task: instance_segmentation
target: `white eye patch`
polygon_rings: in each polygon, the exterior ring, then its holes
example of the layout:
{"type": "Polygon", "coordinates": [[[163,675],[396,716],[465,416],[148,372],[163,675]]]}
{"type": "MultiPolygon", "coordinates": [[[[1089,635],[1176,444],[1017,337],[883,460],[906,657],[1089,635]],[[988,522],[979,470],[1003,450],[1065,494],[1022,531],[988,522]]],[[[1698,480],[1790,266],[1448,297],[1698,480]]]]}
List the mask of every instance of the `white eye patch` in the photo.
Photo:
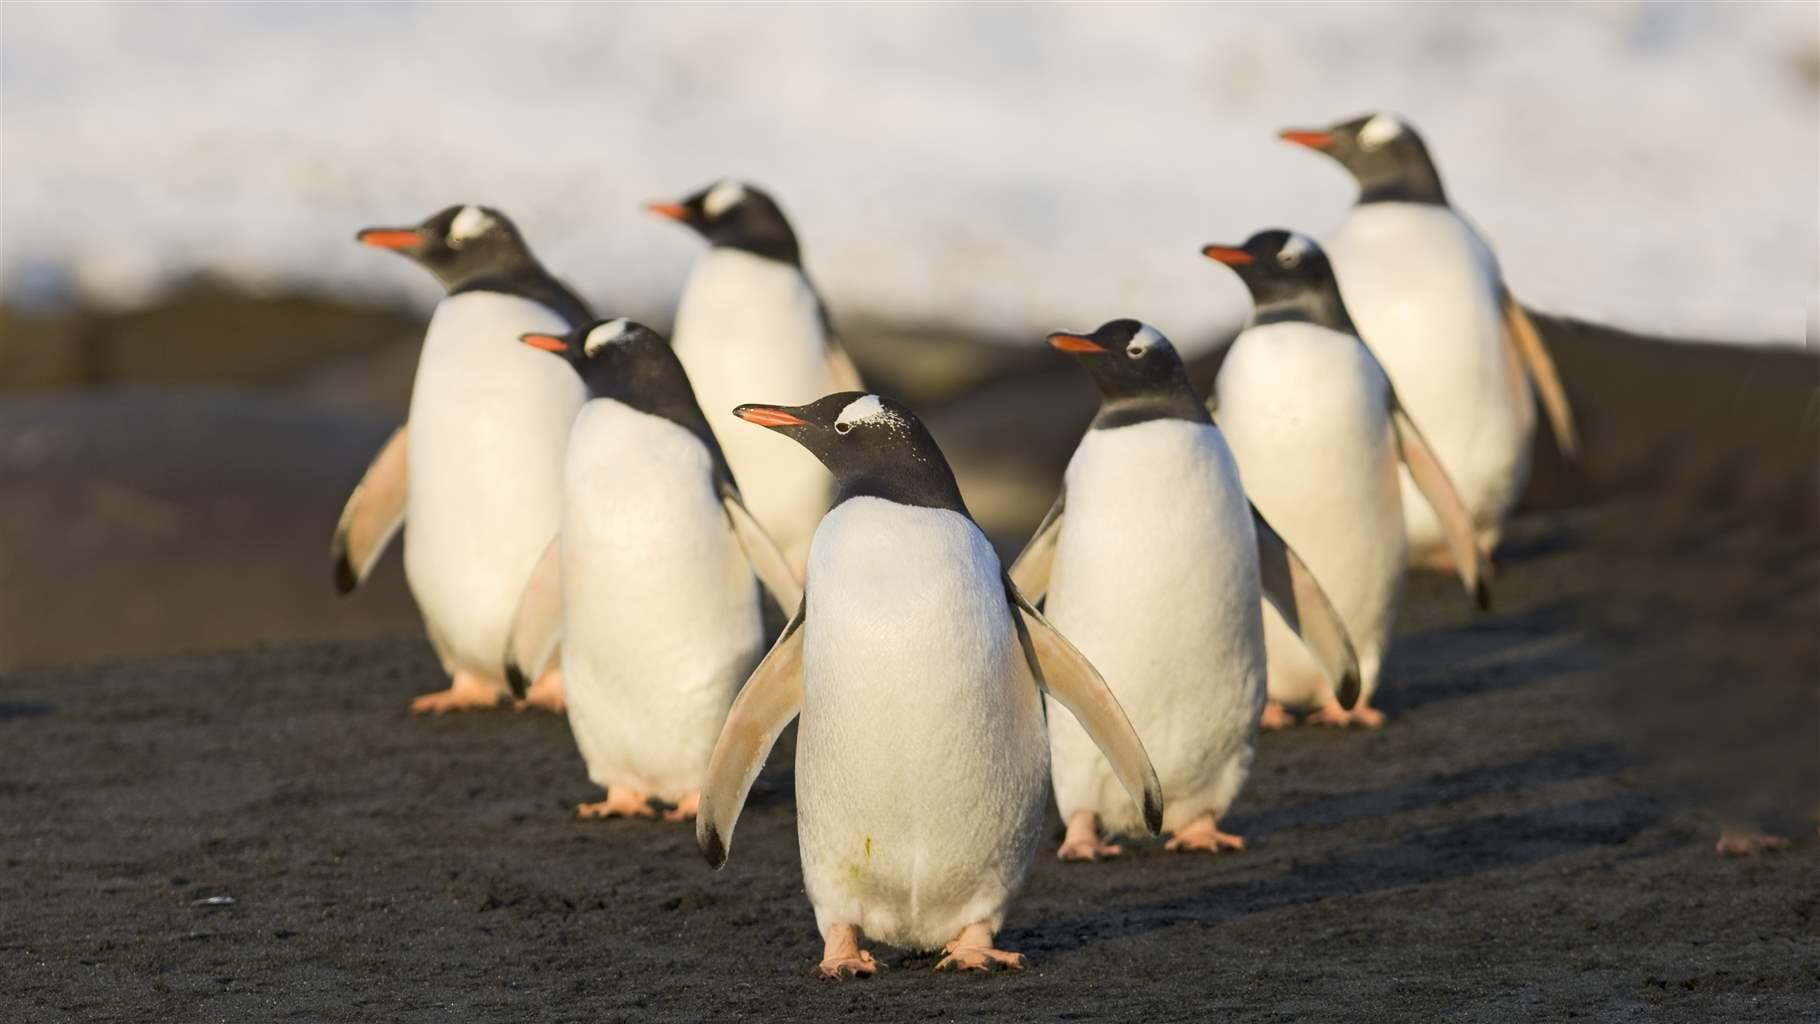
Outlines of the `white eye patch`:
{"type": "Polygon", "coordinates": [[[1401,122],[1394,116],[1386,113],[1379,113],[1368,120],[1358,133],[1358,140],[1363,149],[1374,150],[1396,138],[1405,130],[1401,122]]]}
{"type": "Polygon", "coordinates": [[[467,241],[480,237],[492,228],[495,222],[493,218],[479,207],[470,205],[462,208],[451,222],[448,232],[448,241],[450,245],[457,248],[467,241]]]}
{"type": "Polygon", "coordinates": [[[1278,263],[1285,268],[1292,268],[1298,266],[1306,255],[1313,249],[1313,243],[1308,237],[1300,234],[1292,234],[1280,250],[1277,256],[1278,263]]]}
{"type": "Polygon", "coordinates": [[[1166,340],[1152,327],[1146,324],[1140,324],[1139,329],[1133,334],[1126,347],[1127,353],[1131,358],[1140,358],[1153,347],[1159,344],[1167,344],[1166,340]]]}
{"type": "Polygon", "coordinates": [[[708,217],[716,218],[745,199],[746,193],[744,186],[737,181],[725,180],[714,186],[705,197],[703,209],[708,217]]]}
{"type": "Polygon", "coordinates": [[[589,356],[595,355],[601,348],[626,338],[630,332],[630,321],[623,318],[604,323],[591,330],[584,340],[584,353],[589,356]]]}
{"type": "Polygon", "coordinates": [[[875,395],[867,395],[848,404],[838,415],[834,426],[837,432],[844,434],[859,424],[882,419],[895,418],[891,412],[883,406],[882,401],[875,395]]]}

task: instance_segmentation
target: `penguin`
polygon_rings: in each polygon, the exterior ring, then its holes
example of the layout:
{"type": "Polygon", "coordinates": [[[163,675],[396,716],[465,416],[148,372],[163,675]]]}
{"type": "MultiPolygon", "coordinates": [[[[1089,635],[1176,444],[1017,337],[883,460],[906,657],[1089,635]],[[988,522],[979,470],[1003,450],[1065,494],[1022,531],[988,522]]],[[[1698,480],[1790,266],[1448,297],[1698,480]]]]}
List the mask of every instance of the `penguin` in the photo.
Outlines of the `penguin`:
{"type": "MultiPolygon", "coordinates": [[[[1248,501],[1234,459],[1173,346],[1155,327],[1121,318],[1087,334],[1051,333],[1049,345],[1074,356],[1100,389],[1102,405],[1068,464],[1061,495],[1010,574],[1030,601],[1048,597],[1043,612],[1102,672],[1145,742],[1168,798],[1163,817],[1169,851],[1243,849],[1243,840],[1217,827],[1248,776],[1265,695],[1266,659],[1260,598],[1268,596],[1309,639],[1343,705],[1350,707],[1358,693],[1358,665],[1343,625],[1307,569],[1248,501]]],[[[1134,830],[1140,823],[1138,811],[1079,724],[1052,708],[1048,720],[1055,800],[1068,829],[1057,855],[1064,860],[1095,860],[1121,852],[1099,834],[1134,830]]]]}
{"type": "Polygon", "coordinates": [[[694,229],[711,247],[697,259],[680,298],[672,341],[717,432],[724,438],[727,460],[746,485],[747,499],[756,517],[801,570],[816,523],[832,502],[832,485],[815,459],[784,438],[749,429],[727,412],[746,395],[767,394],[788,402],[807,402],[831,391],[860,389],[859,377],[835,336],[824,304],[804,270],[797,236],[776,202],[763,190],[737,180],[722,180],[678,202],[653,202],[646,209],[694,229]]]}
{"type": "Polygon", "coordinates": [[[695,816],[711,750],[735,693],[765,651],[758,578],[788,613],[800,602],[800,586],[783,555],[750,514],[676,356],[663,336],[634,321],[618,319],[589,325],[566,336],[527,332],[524,344],[561,356],[586,384],[588,400],[574,419],[565,457],[560,530],[534,572],[511,633],[505,675],[519,696],[560,637],[568,720],[592,781],[607,791],[604,800],[579,806],[579,817],[652,816],[651,798],[675,805],[664,816],[678,822],[695,816]]]}
{"type": "Polygon", "coordinates": [[[723,865],[742,804],[778,733],[799,713],[795,775],[799,842],[805,886],[825,948],[818,970],[825,977],[869,976],[877,966],[862,937],[915,949],[944,949],[938,969],[1020,968],[1022,956],[995,948],[994,938],[1035,854],[1042,822],[1048,760],[1042,691],[1070,710],[1103,751],[1153,834],[1160,827],[1164,796],[1140,739],[1098,672],[1017,590],[964,503],[949,464],[922,423],[904,406],[875,394],[845,391],[802,406],[742,404],[735,414],[801,444],[826,465],[837,481],[837,500],[812,537],[805,600],[736,699],[713,753],[697,825],[697,841],[711,866],[723,865]]]}
{"type": "MultiPolygon", "coordinates": [[[[1317,130],[1284,130],[1280,138],[1330,156],[1353,175],[1360,188],[1358,200],[1324,244],[1355,326],[1428,436],[1470,512],[1480,550],[1492,553],[1529,476],[1536,425],[1535,400],[1539,395],[1559,448],[1570,459],[1578,455],[1579,439],[1573,413],[1554,364],[1535,327],[1503,281],[1494,253],[1469,221],[1449,204],[1426,144],[1410,125],[1390,113],[1376,113],[1317,130]]],[[[1454,564],[1440,523],[1407,472],[1400,476],[1412,563],[1448,572],[1454,564]]]]}
{"type": "MultiPolygon", "coordinates": [[[[344,595],[358,587],[401,527],[411,534],[404,554],[406,578],[452,686],[414,699],[411,711],[436,713],[504,704],[511,694],[499,666],[520,593],[558,524],[565,447],[572,421],[587,391],[573,370],[517,341],[526,332],[565,333],[593,319],[585,304],[540,265],[511,221],[494,208],[466,205],[449,207],[412,228],[367,228],[356,235],[363,244],[396,252],[430,271],[447,290],[428,324],[413,386],[407,423],[387,442],[349,499],[331,542],[336,584],[344,595]]],[[[553,669],[530,690],[530,704],[561,710],[561,676],[553,669]]]]}
{"type": "Polygon", "coordinates": [[[1202,253],[1236,272],[1251,293],[1255,308],[1246,326],[1232,343],[1215,381],[1214,416],[1233,453],[1251,499],[1304,558],[1338,610],[1359,659],[1361,693],[1356,706],[1347,711],[1276,610],[1264,609],[1270,700],[1261,723],[1268,729],[1289,724],[1288,708],[1313,709],[1316,724],[1380,726],[1384,715],[1371,706],[1405,580],[1407,549],[1398,467],[1406,469],[1443,527],[1463,585],[1476,608],[1489,608],[1490,595],[1486,564],[1460,496],[1385,373],[1354,329],[1327,259],[1312,238],[1272,229],[1254,235],[1241,247],[1207,245],[1202,253]]]}

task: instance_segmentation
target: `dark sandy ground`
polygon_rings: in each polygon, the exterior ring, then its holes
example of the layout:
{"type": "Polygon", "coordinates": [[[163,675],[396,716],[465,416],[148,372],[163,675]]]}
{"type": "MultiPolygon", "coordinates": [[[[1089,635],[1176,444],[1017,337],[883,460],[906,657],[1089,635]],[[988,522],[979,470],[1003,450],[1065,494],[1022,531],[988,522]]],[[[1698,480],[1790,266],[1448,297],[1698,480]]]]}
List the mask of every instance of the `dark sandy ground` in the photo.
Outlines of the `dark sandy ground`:
{"type": "Polygon", "coordinates": [[[571,806],[591,793],[562,720],[509,712],[424,720],[403,713],[408,697],[437,684],[437,665],[416,637],[247,650],[210,656],[14,674],[0,681],[1,853],[0,1017],[9,1020],[1211,1020],[1810,1020],[1820,1005],[1820,844],[1805,830],[1791,849],[1752,861],[1714,856],[1711,822],[1654,777],[1636,723],[1632,671],[1648,663],[1589,612],[1609,514],[1531,518],[1513,539],[1493,614],[1473,617],[1447,580],[1416,579],[1384,702],[1393,722],[1381,732],[1293,731],[1264,737],[1255,775],[1229,821],[1251,848],[1217,857],[1170,855],[1150,840],[1110,865],[1064,865],[1042,857],[1001,938],[1032,963],[1021,975],[938,976],[931,957],[890,953],[880,978],[834,985],[809,977],[820,949],[797,869],[788,738],[760,782],[726,871],[705,868],[686,826],[573,821],[571,806]]]}
{"type": "MultiPolygon", "coordinates": [[[[223,391],[103,391],[9,399],[0,410],[0,1021],[639,1020],[1820,1020],[1820,567],[1820,362],[1808,354],[1673,345],[1553,318],[1542,319],[1589,441],[1582,464],[1564,468],[1544,441],[1526,517],[1502,552],[1495,611],[1474,617],[1451,581],[1414,579],[1382,702],[1393,720],[1382,732],[1293,731],[1264,737],[1255,774],[1228,821],[1252,846],[1214,858],[1169,855],[1147,840],[1114,865],[1037,864],[1001,939],[1032,962],[1022,975],[937,976],[933,958],[889,951],[881,978],[837,986],[809,978],[820,949],[796,865],[788,736],[759,784],[725,872],[708,871],[684,826],[575,822],[572,805],[593,796],[563,721],[540,713],[410,719],[406,700],[440,684],[390,555],[368,591],[336,603],[323,550],[340,501],[394,417],[409,349],[310,370],[307,344],[223,391]],[[1720,819],[1777,826],[1796,842],[1771,856],[1727,861],[1711,852],[1720,819]],[[227,653],[145,657],[161,651],[228,646],[227,653]]],[[[1093,396],[1068,365],[1023,354],[988,366],[954,345],[921,348],[911,387],[995,540],[1012,550],[1044,507],[1093,396]]],[[[42,364],[121,388],[157,321],[76,329],[82,358],[42,364]]],[[[349,348],[407,321],[328,320],[349,348]]],[[[166,325],[174,338],[216,306],[166,325]]],[[[873,359],[911,344],[880,337],[873,359]]],[[[203,373],[162,382],[194,389],[203,373]]]]}

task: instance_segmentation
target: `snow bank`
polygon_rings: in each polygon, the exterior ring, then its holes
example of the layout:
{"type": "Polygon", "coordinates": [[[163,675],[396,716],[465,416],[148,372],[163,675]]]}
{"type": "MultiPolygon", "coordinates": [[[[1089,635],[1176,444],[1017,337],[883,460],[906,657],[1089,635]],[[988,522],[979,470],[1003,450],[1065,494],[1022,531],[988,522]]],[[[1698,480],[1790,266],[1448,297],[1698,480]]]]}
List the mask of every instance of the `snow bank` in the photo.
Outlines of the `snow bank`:
{"type": "Polygon", "coordinates": [[[253,287],[306,287],[429,303],[436,293],[425,274],[350,241],[361,225],[414,220],[447,203],[479,200],[508,210],[552,266],[608,310],[665,322],[696,242],[639,207],[731,173],[766,184],[793,215],[834,314],[950,324],[1017,338],[1134,314],[1190,338],[1244,316],[1238,284],[1195,254],[1202,242],[1240,239],[1264,224],[1326,229],[1352,198],[1338,167],[1274,139],[1275,129],[1384,107],[1406,114],[1428,137],[1453,197],[1493,239],[1515,290],[1528,303],[1651,331],[1799,342],[1820,305],[1820,6],[1613,3],[1579,5],[1071,7],[901,6],[890,7],[445,5],[7,6],[0,28],[0,279],[6,301],[140,303],[189,272],[212,271],[253,287]]]}

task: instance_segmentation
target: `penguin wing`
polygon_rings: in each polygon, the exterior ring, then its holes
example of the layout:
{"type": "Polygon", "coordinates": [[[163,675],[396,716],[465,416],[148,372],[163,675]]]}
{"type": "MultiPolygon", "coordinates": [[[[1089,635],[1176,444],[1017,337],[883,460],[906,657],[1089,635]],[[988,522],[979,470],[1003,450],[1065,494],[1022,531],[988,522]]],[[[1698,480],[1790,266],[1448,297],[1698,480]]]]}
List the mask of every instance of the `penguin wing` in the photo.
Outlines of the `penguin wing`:
{"type": "Polygon", "coordinates": [[[1013,619],[1031,673],[1040,688],[1067,708],[1106,757],[1133,800],[1142,808],[1143,819],[1151,835],[1161,831],[1164,800],[1160,782],[1141,740],[1101,675],[1079,650],[1061,634],[1033,607],[1007,573],[1004,583],[1013,619]]]}
{"type": "Polygon", "coordinates": [[[1255,528],[1263,596],[1275,608],[1325,670],[1343,708],[1352,709],[1360,693],[1360,675],[1356,655],[1341,618],[1314,576],[1303,562],[1253,505],[1251,511],[1255,528]]]}
{"type": "Polygon", "coordinates": [[[1533,322],[1506,287],[1500,287],[1506,342],[1512,345],[1525,366],[1548,417],[1557,444],[1563,455],[1570,459],[1577,459],[1579,452],[1579,438],[1575,419],[1553,360],[1533,322]]]}
{"type": "Polygon", "coordinates": [[[1030,540],[1011,566],[1009,576],[1020,592],[1032,602],[1041,600],[1048,588],[1065,507],[1065,490],[1060,493],[1030,540]]]}
{"type": "Polygon", "coordinates": [[[1446,535],[1448,547],[1457,567],[1457,571],[1470,599],[1479,610],[1490,608],[1488,561],[1478,547],[1470,515],[1447,473],[1392,389],[1389,397],[1391,418],[1401,456],[1415,484],[1435,511],[1446,535]]]}
{"type": "Polygon", "coordinates": [[[831,333],[827,339],[827,354],[826,359],[831,388],[831,392],[854,391],[861,391],[865,390],[857,369],[837,339],[831,333]]]}
{"type": "Polygon", "coordinates": [[[331,544],[335,584],[338,592],[345,595],[356,589],[370,573],[389,543],[403,525],[408,489],[407,454],[409,423],[396,430],[380,450],[351,494],[340,516],[331,544]]]}
{"type": "Polygon", "coordinates": [[[781,635],[736,696],[711,755],[697,816],[696,831],[698,845],[710,866],[717,869],[724,864],[736,824],[751,787],[782,730],[800,713],[803,696],[803,653],[806,604],[801,602],[781,635]]]}
{"type": "Polygon", "coordinates": [[[512,620],[504,662],[505,676],[514,695],[522,699],[530,682],[539,676],[555,652],[561,635],[561,577],[560,534],[550,540],[531,573],[512,620]]]}
{"type": "Polygon", "coordinates": [[[746,507],[739,493],[729,480],[724,480],[720,488],[722,502],[736,538],[755,574],[785,612],[794,612],[802,601],[802,585],[788,559],[746,507]]]}

